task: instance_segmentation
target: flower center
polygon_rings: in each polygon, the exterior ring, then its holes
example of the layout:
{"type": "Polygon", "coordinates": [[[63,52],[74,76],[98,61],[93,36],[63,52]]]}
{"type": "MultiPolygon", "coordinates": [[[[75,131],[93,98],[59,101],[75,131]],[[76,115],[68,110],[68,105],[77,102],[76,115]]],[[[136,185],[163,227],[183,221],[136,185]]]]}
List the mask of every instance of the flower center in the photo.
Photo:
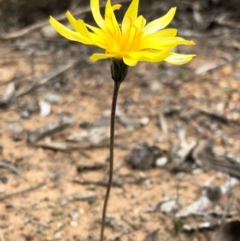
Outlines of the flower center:
{"type": "Polygon", "coordinates": [[[135,25],[134,24],[131,18],[129,20],[129,25],[125,33],[122,33],[121,38],[120,47],[120,51],[123,52],[127,52],[137,50],[141,39],[142,33],[142,29],[135,25]]]}
{"type": "Polygon", "coordinates": [[[110,24],[106,26],[108,27],[105,29],[106,37],[105,41],[106,45],[106,52],[109,53],[115,53],[117,57],[122,58],[123,55],[128,52],[131,52],[140,50],[139,47],[141,39],[141,38],[143,34],[142,30],[144,26],[144,21],[139,19],[141,21],[135,22],[137,21],[133,22],[132,18],[129,18],[129,21],[127,29],[123,33],[121,30],[120,26],[113,23],[115,22],[111,18],[108,18],[110,24]]]}

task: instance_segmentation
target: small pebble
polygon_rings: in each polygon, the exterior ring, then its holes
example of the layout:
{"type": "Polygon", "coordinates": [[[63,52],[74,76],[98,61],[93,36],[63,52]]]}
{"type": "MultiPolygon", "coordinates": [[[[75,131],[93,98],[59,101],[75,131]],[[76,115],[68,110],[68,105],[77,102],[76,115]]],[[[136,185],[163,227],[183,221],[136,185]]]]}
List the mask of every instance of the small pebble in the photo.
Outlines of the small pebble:
{"type": "Polygon", "coordinates": [[[155,92],[161,90],[163,88],[161,83],[158,81],[154,81],[151,85],[150,87],[151,91],[155,92]]]}
{"type": "Polygon", "coordinates": [[[27,110],[23,110],[21,113],[21,117],[25,119],[31,118],[30,117],[30,112],[27,110]]]}
{"type": "Polygon", "coordinates": [[[74,221],[71,221],[70,224],[72,227],[77,227],[78,226],[78,222],[74,221]]]}
{"type": "Polygon", "coordinates": [[[48,116],[51,112],[51,106],[48,102],[44,101],[41,100],[40,102],[39,100],[40,114],[43,118],[44,117],[48,116]]]}
{"type": "Polygon", "coordinates": [[[5,190],[4,188],[0,188],[0,194],[2,194],[6,191],[5,190]]]}
{"type": "Polygon", "coordinates": [[[79,218],[79,213],[75,212],[71,212],[70,214],[71,218],[73,221],[77,221],[79,218]]]}
{"type": "Polygon", "coordinates": [[[160,208],[161,212],[165,213],[169,213],[175,210],[176,210],[178,205],[177,206],[177,201],[176,199],[172,199],[172,200],[167,201],[163,203],[162,203],[160,208]]]}
{"type": "Polygon", "coordinates": [[[41,30],[41,31],[44,37],[51,38],[53,38],[57,36],[57,34],[55,30],[49,25],[44,26],[41,30]]]}
{"type": "Polygon", "coordinates": [[[63,223],[59,222],[57,224],[57,228],[60,229],[63,227],[63,223]]]}
{"type": "Polygon", "coordinates": [[[144,184],[145,188],[149,190],[153,188],[152,187],[151,181],[152,180],[148,179],[144,181],[144,184]]]}
{"type": "Polygon", "coordinates": [[[198,175],[202,173],[203,173],[203,169],[199,168],[197,168],[193,170],[192,173],[194,175],[198,175]]]}
{"type": "Polygon", "coordinates": [[[58,232],[56,232],[54,236],[55,240],[61,240],[62,238],[62,232],[60,231],[58,232]]]}
{"type": "Polygon", "coordinates": [[[57,94],[50,92],[49,92],[45,94],[44,97],[45,100],[51,103],[56,103],[60,101],[61,101],[61,96],[57,94]]]}
{"type": "Polygon", "coordinates": [[[23,132],[23,128],[22,127],[18,125],[11,124],[7,126],[7,129],[12,132],[16,134],[21,134],[23,132]]]}
{"type": "Polygon", "coordinates": [[[143,117],[143,119],[142,117],[140,121],[141,125],[145,126],[149,124],[150,120],[148,117],[143,117]]]}
{"type": "Polygon", "coordinates": [[[156,160],[156,165],[157,167],[161,167],[165,166],[168,161],[167,157],[161,157],[156,160]]]}
{"type": "Polygon", "coordinates": [[[63,199],[60,201],[60,205],[63,206],[67,204],[68,202],[68,200],[67,199],[63,199]]]}

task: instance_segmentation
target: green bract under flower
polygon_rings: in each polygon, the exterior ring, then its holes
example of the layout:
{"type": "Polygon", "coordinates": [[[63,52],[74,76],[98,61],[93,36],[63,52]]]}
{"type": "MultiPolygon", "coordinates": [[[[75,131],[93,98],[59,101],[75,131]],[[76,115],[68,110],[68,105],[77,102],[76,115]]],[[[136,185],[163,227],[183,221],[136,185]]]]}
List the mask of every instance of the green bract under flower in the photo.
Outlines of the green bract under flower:
{"type": "Polygon", "coordinates": [[[52,17],[50,17],[50,23],[55,30],[64,37],[70,40],[80,42],[84,44],[97,46],[105,51],[102,53],[95,53],[89,58],[94,62],[101,59],[105,59],[109,58],[113,59],[122,60],[127,66],[134,66],[140,61],[156,62],[165,61],[178,65],[184,64],[190,61],[195,55],[189,54],[180,54],[172,52],[172,49],[179,45],[194,45],[194,41],[189,41],[177,36],[177,29],[164,29],[172,20],[176,12],[176,8],[171,8],[166,15],[150,22],[151,23],[146,24],[146,20],[142,15],[138,16],[138,10],[139,0],[133,0],[130,5],[124,16],[121,24],[118,23],[115,16],[114,11],[120,9],[121,5],[120,4],[112,5],[110,0],[107,0],[105,11],[105,17],[103,18],[100,12],[99,0],[91,0],[90,2],[92,13],[98,27],[93,26],[85,23],[82,19],[76,20],[69,11],[65,14],[74,30],[71,30],[67,28],[52,17]]]}

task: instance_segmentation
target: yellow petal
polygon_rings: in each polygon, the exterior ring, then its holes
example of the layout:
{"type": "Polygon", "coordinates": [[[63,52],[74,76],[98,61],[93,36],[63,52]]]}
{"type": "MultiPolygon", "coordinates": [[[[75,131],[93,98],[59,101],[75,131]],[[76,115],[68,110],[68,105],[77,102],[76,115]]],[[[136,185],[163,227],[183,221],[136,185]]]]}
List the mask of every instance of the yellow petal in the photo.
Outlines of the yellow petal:
{"type": "Polygon", "coordinates": [[[93,16],[94,19],[97,24],[100,28],[104,28],[105,26],[105,22],[100,12],[99,0],[91,0],[90,4],[93,16]]]}
{"type": "Polygon", "coordinates": [[[168,48],[168,49],[172,49],[179,45],[192,45],[196,44],[192,41],[189,41],[179,37],[173,37],[157,38],[153,37],[155,38],[145,38],[142,42],[140,46],[141,49],[151,49],[162,50],[168,48]]]}
{"type": "Polygon", "coordinates": [[[97,46],[106,50],[107,49],[116,50],[114,51],[119,51],[119,42],[107,31],[103,31],[105,30],[100,29],[88,24],[85,25],[94,32],[89,35],[91,35],[91,39],[95,44],[97,46]]]}
{"type": "Polygon", "coordinates": [[[171,55],[167,58],[165,60],[166,62],[177,65],[180,65],[188,63],[194,56],[197,56],[195,55],[187,54],[183,54],[171,53],[171,55]]]}
{"type": "Polygon", "coordinates": [[[68,10],[66,13],[66,16],[71,25],[75,31],[79,31],[77,29],[76,20],[73,16],[68,10]]]}
{"type": "Polygon", "coordinates": [[[157,39],[161,38],[170,37],[175,37],[177,34],[177,29],[165,29],[158,31],[148,35],[143,36],[142,41],[144,41],[150,39],[159,38],[157,39]]]}
{"type": "Polygon", "coordinates": [[[123,60],[126,65],[130,66],[134,66],[138,63],[138,59],[135,59],[131,57],[128,55],[127,55],[123,57],[123,60]]]}
{"type": "Polygon", "coordinates": [[[106,35],[104,31],[101,29],[96,27],[89,24],[86,24],[87,27],[95,33],[102,36],[103,37],[106,35]]]}
{"type": "Polygon", "coordinates": [[[169,10],[167,14],[162,17],[158,19],[154,20],[148,24],[146,26],[144,29],[144,34],[150,34],[166,27],[172,20],[174,16],[176,11],[176,7],[174,7],[169,10]]]}
{"type": "Polygon", "coordinates": [[[77,21],[69,11],[67,11],[66,16],[68,19],[71,25],[76,32],[78,32],[85,37],[88,38],[90,37],[89,32],[83,20],[80,19],[78,20],[77,21]]]}
{"type": "Polygon", "coordinates": [[[89,38],[90,38],[90,33],[87,28],[83,20],[80,19],[76,21],[76,25],[77,31],[78,32],[84,36],[84,37],[89,38]]]}
{"type": "Polygon", "coordinates": [[[138,59],[139,61],[156,62],[160,62],[164,60],[169,56],[172,54],[167,50],[163,51],[140,51],[129,53],[129,56],[133,58],[138,59]]]}
{"type": "Polygon", "coordinates": [[[194,41],[192,41],[186,40],[180,37],[177,37],[178,43],[178,45],[195,45],[194,41]]]}
{"type": "Polygon", "coordinates": [[[175,48],[178,44],[178,41],[176,37],[172,37],[174,38],[168,38],[158,39],[154,38],[154,39],[145,40],[145,41],[141,43],[140,48],[143,49],[153,49],[160,50],[167,49],[171,49],[175,48]]]}
{"type": "Polygon", "coordinates": [[[146,23],[146,19],[141,15],[133,22],[133,24],[138,30],[138,31],[142,30],[146,23]]]}
{"type": "Polygon", "coordinates": [[[90,58],[90,59],[92,62],[96,62],[96,61],[104,59],[110,58],[114,57],[112,55],[108,54],[94,53],[96,54],[93,54],[90,58]]]}
{"type": "Polygon", "coordinates": [[[51,16],[49,21],[51,25],[59,34],[68,39],[73,41],[77,41],[86,44],[93,44],[93,42],[89,39],[86,38],[79,33],[73,31],[67,28],[52,17],[51,16]]]}
{"type": "Polygon", "coordinates": [[[119,38],[120,32],[119,26],[114,13],[113,7],[111,6],[111,2],[112,1],[108,0],[106,5],[105,12],[105,20],[106,30],[110,32],[116,39],[119,38]]]}
{"type": "Polygon", "coordinates": [[[130,20],[135,21],[135,18],[136,20],[138,14],[138,10],[139,0],[133,0],[130,5],[125,14],[122,22],[122,31],[124,34],[127,29],[129,25],[130,20]]]}
{"type": "Polygon", "coordinates": [[[103,39],[105,41],[107,39],[111,38],[111,37],[108,32],[101,29],[88,24],[85,25],[97,35],[99,36],[99,38],[103,39]]]}
{"type": "Polygon", "coordinates": [[[122,5],[120,4],[114,4],[116,5],[112,5],[112,7],[113,11],[118,10],[120,9],[122,5]]]}
{"type": "Polygon", "coordinates": [[[99,42],[102,43],[102,46],[100,46],[104,48],[106,45],[106,38],[109,37],[106,32],[105,32],[101,29],[88,24],[86,24],[87,27],[91,30],[92,30],[93,33],[91,33],[91,38],[95,43],[96,39],[98,43],[99,42]]]}

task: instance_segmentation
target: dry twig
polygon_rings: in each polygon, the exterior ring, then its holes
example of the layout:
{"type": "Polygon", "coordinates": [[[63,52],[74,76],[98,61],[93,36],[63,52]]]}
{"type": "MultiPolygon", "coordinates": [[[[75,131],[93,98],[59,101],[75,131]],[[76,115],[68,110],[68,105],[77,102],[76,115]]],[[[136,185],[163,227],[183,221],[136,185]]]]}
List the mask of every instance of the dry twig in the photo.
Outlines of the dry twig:
{"type": "Polygon", "coordinates": [[[78,62],[76,61],[69,63],[64,66],[59,67],[58,69],[50,72],[43,78],[39,81],[38,82],[31,85],[24,86],[23,88],[16,92],[16,97],[20,97],[26,94],[27,94],[32,91],[36,88],[37,88],[47,83],[54,78],[58,76],[71,68],[78,62]]]}
{"type": "Polygon", "coordinates": [[[46,183],[48,182],[45,181],[35,184],[34,185],[22,190],[8,194],[1,196],[0,195],[0,199],[1,201],[6,199],[11,198],[15,196],[16,196],[30,192],[42,187],[42,186],[46,185],[46,183]]]}

